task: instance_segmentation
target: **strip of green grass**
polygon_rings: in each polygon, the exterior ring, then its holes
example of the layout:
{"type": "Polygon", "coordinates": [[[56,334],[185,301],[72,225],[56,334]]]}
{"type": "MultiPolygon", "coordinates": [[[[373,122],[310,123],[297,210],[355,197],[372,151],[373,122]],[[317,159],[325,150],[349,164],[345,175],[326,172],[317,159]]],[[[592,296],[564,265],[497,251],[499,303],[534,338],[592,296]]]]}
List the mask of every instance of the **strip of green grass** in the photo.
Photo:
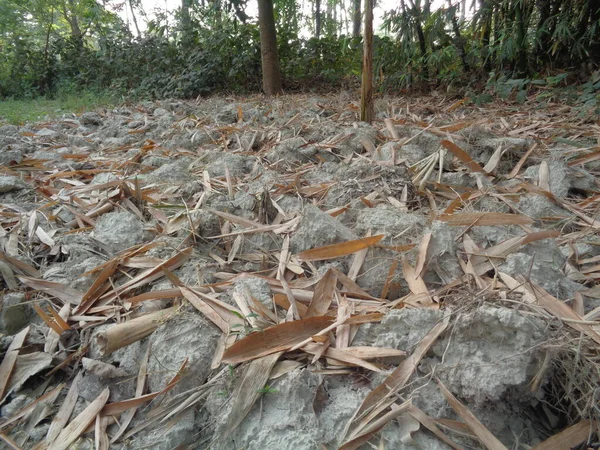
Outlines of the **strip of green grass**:
{"type": "Polygon", "coordinates": [[[118,99],[112,97],[107,94],[87,93],[82,93],[78,94],[67,94],[61,95],[54,99],[39,98],[28,100],[0,100],[0,124],[5,123],[21,125],[27,122],[31,122],[56,119],[65,114],[70,113],[80,114],[84,112],[94,110],[101,107],[110,106],[119,103],[118,99]]]}

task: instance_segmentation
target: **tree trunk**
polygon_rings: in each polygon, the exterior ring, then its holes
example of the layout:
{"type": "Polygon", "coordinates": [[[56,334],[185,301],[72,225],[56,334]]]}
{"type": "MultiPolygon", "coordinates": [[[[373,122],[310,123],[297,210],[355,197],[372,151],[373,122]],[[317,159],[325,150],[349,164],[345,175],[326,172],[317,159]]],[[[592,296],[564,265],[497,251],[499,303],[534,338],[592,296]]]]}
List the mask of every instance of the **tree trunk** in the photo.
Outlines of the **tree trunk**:
{"type": "Polygon", "coordinates": [[[266,95],[276,95],[282,92],[282,88],[279,59],[278,55],[275,23],[274,19],[273,0],[258,0],[261,53],[263,80],[263,90],[266,95]]]}
{"type": "Polygon", "coordinates": [[[515,5],[515,19],[517,30],[516,44],[517,48],[516,75],[521,76],[526,75],[527,69],[527,58],[526,35],[525,12],[523,2],[517,2],[515,5]]]}
{"type": "MultiPolygon", "coordinates": [[[[456,46],[460,55],[463,68],[463,71],[466,73],[470,71],[470,69],[466,57],[465,41],[461,34],[459,25],[458,20],[456,16],[456,10],[454,10],[451,21],[456,40],[456,46]]],[[[452,8],[451,0],[448,0],[448,9],[452,8]]]]}
{"type": "Polygon", "coordinates": [[[361,0],[353,0],[353,37],[360,37],[361,25],[362,18],[361,9],[361,0]]]}
{"type": "Polygon", "coordinates": [[[364,8],[365,12],[364,38],[363,43],[363,62],[362,73],[361,96],[361,120],[371,124],[374,112],[372,95],[373,93],[373,0],[365,0],[364,8]]]}
{"type": "MultiPolygon", "coordinates": [[[[141,37],[141,33],[139,28],[136,16],[134,10],[132,0],[130,0],[128,1],[132,17],[132,20],[134,24],[134,26],[136,30],[137,36],[138,38],[141,37]]],[[[185,0],[181,0],[184,2],[185,2],[185,0]]]]}
{"type": "Polygon", "coordinates": [[[482,13],[481,26],[481,55],[484,61],[483,63],[484,69],[488,72],[492,71],[491,56],[489,48],[492,24],[493,6],[487,0],[480,0],[480,8],[482,13]]]}
{"type": "Polygon", "coordinates": [[[321,0],[315,0],[315,36],[317,39],[320,38],[322,25],[321,24],[321,0]]]}

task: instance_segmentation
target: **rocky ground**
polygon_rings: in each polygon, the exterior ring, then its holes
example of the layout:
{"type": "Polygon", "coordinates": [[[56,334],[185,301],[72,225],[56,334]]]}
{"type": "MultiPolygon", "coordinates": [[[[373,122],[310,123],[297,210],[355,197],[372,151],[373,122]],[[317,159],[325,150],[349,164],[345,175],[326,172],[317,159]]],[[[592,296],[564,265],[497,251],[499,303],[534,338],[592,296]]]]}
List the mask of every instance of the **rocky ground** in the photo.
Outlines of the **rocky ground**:
{"type": "Polygon", "coordinates": [[[0,394],[1,406],[0,438],[5,448],[226,449],[449,449],[524,449],[597,448],[600,323],[599,151],[600,127],[562,105],[496,105],[483,109],[438,97],[378,99],[373,126],[358,122],[356,99],[341,93],[327,97],[236,98],[144,103],[66,117],[52,122],[0,127],[0,271],[2,279],[0,394]]]}

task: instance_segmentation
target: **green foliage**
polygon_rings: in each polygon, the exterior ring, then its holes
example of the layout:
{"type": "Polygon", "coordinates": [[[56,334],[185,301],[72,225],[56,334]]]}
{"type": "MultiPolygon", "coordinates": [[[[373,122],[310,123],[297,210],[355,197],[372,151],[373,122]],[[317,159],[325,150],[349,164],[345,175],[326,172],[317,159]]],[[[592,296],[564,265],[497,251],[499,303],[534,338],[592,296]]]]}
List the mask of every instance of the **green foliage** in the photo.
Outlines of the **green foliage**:
{"type": "MultiPolygon", "coordinates": [[[[141,37],[135,38],[112,9],[126,6],[119,0],[0,0],[0,98],[55,98],[65,92],[109,92],[142,98],[191,97],[219,92],[255,92],[261,90],[261,57],[258,25],[245,14],[247,0],[186,1],[184,7],[174,14],[163,12],[154,17],[141,37]]],[[[565,9],[561,0],[527,2],[520,0],[478,0],[474,14],[465,20],[459,19],[460,2],[454,0],[439,9],[433,9],[431,0],[399,1],[397,9],[385,12],[383,24],[385,35],[374,38],[374,71],[379,91],[394,92],[420,87],[428,88],[440,85],[455,86],[461,95],[471,86],[480,86],[471,97],[474,102],[482,105],[495,97],[516,102],[524,102],[532,95],[542,98],[552,98],[556,89],[567,86],[568,75],[590,61],[600,45],[600,12],[591,0],[579,0],[565,9]]],[[[314,29],[314,19],[297,0],[273,0],[284,89],[332,89],[356,86],[360,78],[362,61],[362,39],[341,34],[351,22],[350,0],[321,0],[321,38],[306,36],[307,30],[314,29]]],[[[581,93],[572,95],[572,101],[595,109],[598,96],[597,81],[591,80],[581,93]]]]}
{"type": "Polygon", "coordinates": [[[269,385],[265,385],[265,387],[257,390],[258,393],[265,394],[274,394],[280,392],[276,389],[275,389],[269,385]]]}

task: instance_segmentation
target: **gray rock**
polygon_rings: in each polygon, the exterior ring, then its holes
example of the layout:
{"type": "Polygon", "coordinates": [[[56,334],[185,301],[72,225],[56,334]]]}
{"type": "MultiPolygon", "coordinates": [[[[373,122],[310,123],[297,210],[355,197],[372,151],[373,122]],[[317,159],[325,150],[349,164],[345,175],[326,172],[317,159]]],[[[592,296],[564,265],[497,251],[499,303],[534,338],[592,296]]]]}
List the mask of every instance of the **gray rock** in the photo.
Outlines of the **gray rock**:
{"type": "Polygon", "coordinates": [[[28,325],[35,316],[35,313],[30,303],[26,302],[25,299],[24,294],[16,292],[10,292],[3,294],[0,304],[1,309],[0,314],[0,333],[11,335],[15,334],[28,325]]]}
{"type": "Polygon", "coordinates": [[[179,160],[177,161],[163,165],[149,175],[149,180],[161,183],[172,183],[176,184],[183,183],[191,178],[191,175],[188,169],[190,162],[187,160],[179,160]]]}
{"type": "Polygon", "coordinates": [[[102,117],[96,112],[86,112],[81,115],[80,119],[80,123],[83,125],[92,125],[97,126],[102,125],[103,121],[102,122],[102,117]]]}
{"type": "Polygon", "coordinates": [[[544,322],[532,316],[526,316],[513,309],[483,306],[473,312],[458,316],[448,335],[433,346],[435,357],[424,362],[424,368],[435,368],[436,373],[449,390],[460,397],[472,400],[476,404],[481,404],[489,400],[498,400],[510,389],[520,390],[524,400],[534,395],[528,391],[527,386],[538,367],[542,351],[537,346],[546,339],[546,326],[544,322]]]}
{"type": "Polygon", "coordinates": [[[221,335],[220,331],[211,323],[198,314],[192,313],[183,313],[181,316],[167,322],[157,329],[150,337],[151,349],[151,354],[148,366],[148,384],[151,391],[158,391],[164,388],[169,381],[174,377],[183,362],[188,358],[187,371],[187,376],[181,380],[171,392],[172,394],[179,393],[203,384],[211,371],[210,366],[214,353],[217,340],[221,335]]]}
{"type": "Polygon", "coordinates": [[[410,352],[421,340],[443,317],[443,313],[439,311],[424,309],[401,309],[390,311],[380,323],[375,323],[365,324],[360,327],[352,343],[355,346],[368,346],[393,348],[410,352]]]}
{"type": "Polygon", "coordinates": [[[43,128],[34,133],[36,136],[43,137],[54,137],[58,135],[58,132],[55,131],[47,128],[43,128]]]}
{"type": "Polygon", "coordinates": [[[17,126],[13,125],[3,125],[1,126],[0,127],[0,137],[10,136],[14,137],[19,136],[19,130],[17,126]]]}
{"type": "Polygon", "coordinates": [[[12,191],[24,189],[27,185],[26,183],[17,177],[13,176],[0,176],[0,194],[7,193],[12,191]]]}
{"type": "Polygon", "coordinates": [[[312,205],[306,205],[303,211],[303,217],[296,231],[292,236],[290,240],[290,249],[295,253],[322,246],[359,238],[354,232],[345,226],[336,219],[312,205]]]}
{"type": "Polygon", "coordinates": [[[155,110],[154,108],[153,114],[155,117],[166,116],[164,115],[169,115],[170,113],[167,109],[161,108],[156,108],[155,110]]]}
{"type": "MultiPolygon", "coordinates": [[[[292,372],[281,378],[273,381],[270,385],[275,392],[267,393],[262,396],[262,401],[256,403],[246,418],[229,438],[214,447],[224,450],[232,450],[241,448],[256,449],[282,449],[313,450],[317,447],[319,435],[319,422],[314,410],[313,405],[317,389],[322,381],[321,376],[312,373],[306,369],[292,372]]],[[[222,423],[226,420],[229,410],[221,418],[222,423]]]]}
{"type": "Polygon", "coordinates": [[[120,251],[139,243],[142,242],[143,234],[143,225],[139,218],[133,214],[128,212],[113,212],[102,215],[97,221],[93,233],[93,237],[99,241],[107,245],[115,251],[120,251]]]}
{"type": "Polygon", "coordinates": [[[0,165],[4,165],[6,166],[14,162],[18,164],[22,161],[23,157],[22,152],[16,149],[13,150],[7,149],[0,151],[0,165]]]}

